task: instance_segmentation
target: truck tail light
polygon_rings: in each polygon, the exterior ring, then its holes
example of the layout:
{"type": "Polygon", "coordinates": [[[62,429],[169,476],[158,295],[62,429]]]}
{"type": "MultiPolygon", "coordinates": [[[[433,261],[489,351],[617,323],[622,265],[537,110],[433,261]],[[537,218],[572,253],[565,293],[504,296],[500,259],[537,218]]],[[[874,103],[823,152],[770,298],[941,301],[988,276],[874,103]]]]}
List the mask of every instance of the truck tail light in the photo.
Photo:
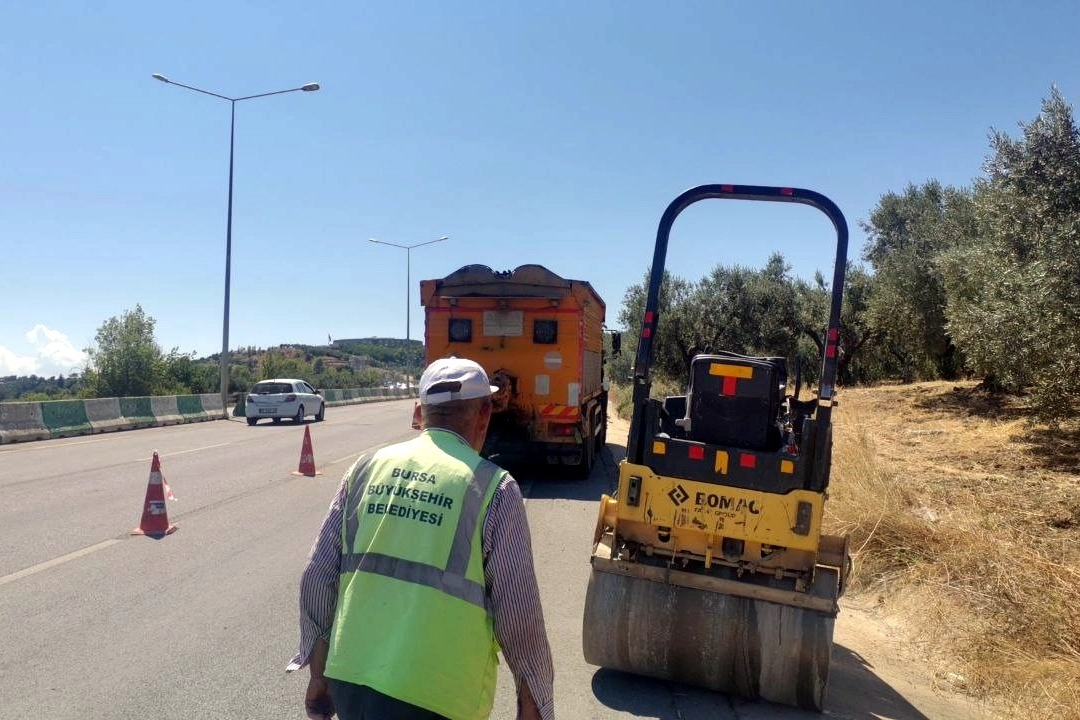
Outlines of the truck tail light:
{"type": "Polygon", "coordinates": [[[556,423],[549,423],[549,435],[555,437],[574,437],[576,428],[575,424],[556,423]]]}

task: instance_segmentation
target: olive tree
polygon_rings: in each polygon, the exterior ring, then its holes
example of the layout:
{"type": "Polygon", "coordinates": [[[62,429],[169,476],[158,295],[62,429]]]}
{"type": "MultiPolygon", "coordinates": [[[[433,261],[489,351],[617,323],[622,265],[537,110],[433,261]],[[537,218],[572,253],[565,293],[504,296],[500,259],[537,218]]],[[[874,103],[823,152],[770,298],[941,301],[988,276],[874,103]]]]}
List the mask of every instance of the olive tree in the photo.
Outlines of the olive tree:
{"type": "Polygon", "coordinates": [[[991,131],[991,155],[984,164],[985,176],[976,185],[972,224],[977,230],[976,237],[942,258],[942,266],[949,298],[947,309],[948,329],[966,355],[973,370],[985,375],[991,386],[1015,390],[1030,388],[1045,417],[1058,418],[1071,413],[1080,396],[1080,283],[1080,137],[1071,108],[1054,87],[1035,120],[1020,124],[1021,136],[1015,139],[1000,130],[991,131]]]}
{"type": "Polygon", "coordinates": [[[888,192],[882,196],[867,221],[861,224],[868,237],[862,257],[874,271],[874,292],[868,302],[868,322],[879,334],[889,354],[905,380],[937,377],[956,378],[961,366],[953,340],[946,329],[945,317],[946,295],[939,262],[941,254],[956,246],[959,239],[948,217],[962,211],[971,200],[967,190],[943,186],[933,179],[920,186],[910,185],[901,193],[888,192]]]}

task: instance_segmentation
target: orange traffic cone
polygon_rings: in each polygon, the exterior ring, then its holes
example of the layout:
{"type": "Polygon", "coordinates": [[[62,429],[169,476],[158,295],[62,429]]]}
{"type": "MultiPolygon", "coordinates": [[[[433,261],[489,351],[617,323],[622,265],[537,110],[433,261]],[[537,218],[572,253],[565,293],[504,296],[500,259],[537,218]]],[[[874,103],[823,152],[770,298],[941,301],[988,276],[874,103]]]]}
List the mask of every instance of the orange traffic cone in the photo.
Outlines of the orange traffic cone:
{"type": "Polygon", "coordinates": [[[161,471],[158,453],[154,451],[140,526],[131,531],[131,535],[144,535],[159,538],[176,531],[177,527],[169,523],[167,514],[164,481],[161,471]]]}
{"type": "Polygon", "coordinates": [[[313,454],[310,432],[310,428],[305,426],[305,431],[298,469],[291,474],[313,477],[319,474],[316,469],[313,454]]]}

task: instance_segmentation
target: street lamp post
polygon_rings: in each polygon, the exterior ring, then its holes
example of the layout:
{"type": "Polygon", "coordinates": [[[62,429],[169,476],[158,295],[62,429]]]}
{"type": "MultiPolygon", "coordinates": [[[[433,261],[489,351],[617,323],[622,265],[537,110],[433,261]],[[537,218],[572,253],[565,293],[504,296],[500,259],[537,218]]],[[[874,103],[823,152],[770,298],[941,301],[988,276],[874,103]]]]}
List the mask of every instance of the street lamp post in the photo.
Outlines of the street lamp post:
{"type": "MultiPolygon", "coordinates": [[[[411,245],[402,245],[384,241],[373,238],[369,238],[369,242],[392,246],[406,250],[407,262],[406,285],[406,337],[407,343],[406,348],[408,352],[408,344],[410,340],[411,327],[410,320],[410,294],[411,250],[423,246],[447,240],[449,236],[442,236],[436,239],[411,245]]],[[[408,361],[406,360],[406,386],[407,392],[411,390],[410,378],[408,366],[408,361]]]]}
{"type": "Polygon", "coordinates": [[[222,350],[220,357],[220,390],[224,417],[228,419],[229,351],[228,343],[229,333],[232,218],[233,194],[235,121],[235,106],[237,102],[264,97],[289,93],[298,91],[309,92],[317,91],[321,86],[317,83],[309,83],[299,87],[233,98],[174,81],[155,72],[152,77],[159,81],[231,102],[230,134],[226,243],[222,350]]]}

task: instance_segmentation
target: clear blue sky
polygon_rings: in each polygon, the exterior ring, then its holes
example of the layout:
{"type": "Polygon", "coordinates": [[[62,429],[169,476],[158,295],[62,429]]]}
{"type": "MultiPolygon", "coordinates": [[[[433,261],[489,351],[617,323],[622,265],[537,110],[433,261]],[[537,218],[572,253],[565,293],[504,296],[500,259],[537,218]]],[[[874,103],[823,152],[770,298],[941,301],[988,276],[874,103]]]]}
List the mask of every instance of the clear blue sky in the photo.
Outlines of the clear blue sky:
{"type": "MultiPolygon", "coordinates": [[[[587,2],[507,3],[399,2],[95,3],[52,1],[4,4],[0,12],[0,64],[5,78],[0,127],[0,375],[71,372],[103,322],[140,304],[155,321],[161,347],[208,356],[221,346],[230,103],[157,82],[151,73],[233,97],[319,82],[322,90],[237,102],[230,348],[406,334],[406,251],[368,243],[369,236],[407,246],[448,234],[450,240],[411,251],[411,338],[424,337],[418,283],[476,262],[501,270],[537,262],[566,277],[589,280],[605,300],[613,327],[627,287],[641,281],[650,262],[657,222],[668,202],[689,186],[711,182],[801,186],[825,193],[845,211],[852,234],[851,257],[858,257],[864,236],[859,227],[883,193],[930,179],[965,186],[981,173],[991,127],[1016,133],[1018,122],[1033,119],[1053,83],[1074,106],[1080,96],[1080,4],[1073,2],[587,2]]],[[[832,270],[833,234],[825,217],[804,206],[714,201],[691,207],[674,226],[667,268],[695,282],[717,264],[761,266],[772,249],[783,253],[801,278],[832,270]]]]}

